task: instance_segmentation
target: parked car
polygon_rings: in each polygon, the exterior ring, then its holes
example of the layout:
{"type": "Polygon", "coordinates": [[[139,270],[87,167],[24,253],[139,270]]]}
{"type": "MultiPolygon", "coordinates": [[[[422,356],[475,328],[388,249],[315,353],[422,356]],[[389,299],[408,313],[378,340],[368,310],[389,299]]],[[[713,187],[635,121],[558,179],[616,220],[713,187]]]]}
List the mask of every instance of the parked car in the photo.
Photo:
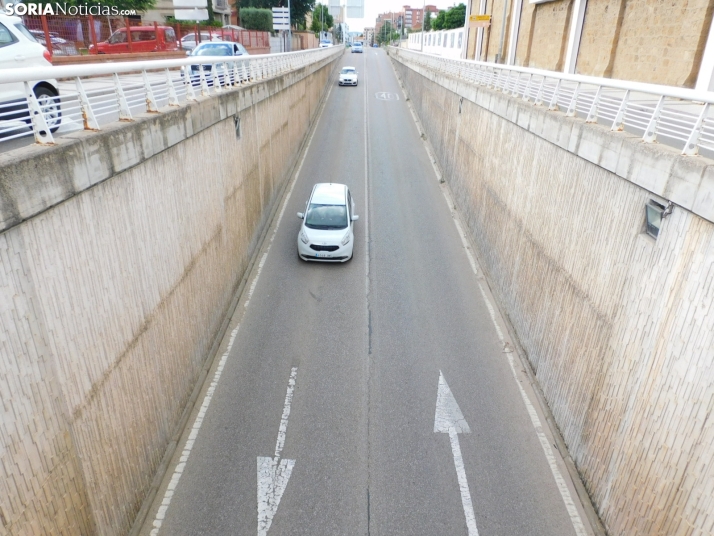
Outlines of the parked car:
{"type": "Polygon", "coordinates": [[[340,86],[345,85],[358,86],[358,75],[355,67],[345,66],[341,71],[339,75],[338,83],[340,86]]]}
{"type": "MultiPolygon", "coordinates": [[[[39,67],[46,68],[51,67],[49,51],[36,41],[32,34],[23,24],[21,18],[13,16],[0,15],[0,70],[27,67],[39,67]]],[[[29,125],[30,121],[23,82],[14,83],[0,83],[0,121],[24,122],[29,125]]],[[[42,110],[51,132],[55,132],[59,128],[61,121],[61,108],[57,81],[51,78],[29,82],[42,110]]]]}
{"type": "MultiPolygon", "coordinates": [[[[54,32],[49,32],[50,37],[52,52],[53,55],[62,56],[67,56],[78,55],[77,49],[74,43],[66,40],[62,38],[54,32]]],[[[29,30],[32,35],[37,41],[39,43],[47,48],[45,31],[40,30],[29,30]]]]}
{"type": "Polygon", "coordinates": [[[206,42],[218,42],[222,41],[222,40],[219,34],[206,32],[199,32],[199,43],[196,42],[196,33],[192,32],[184,36],[180,41],[180,46],[182,50],[188,51],[192,51],[199,44],[206,42]]]}
{"type": "Polygon", "coordinates": [[[325,48],[332,47],[333,45],[330,41],[326,40],[321,40],[319,44],[319,48],[325,48]]]}
{"type": "Polygon", "coordinates": [[[298,235],[297,242],[298,256],[305,261],[345,262],[351,259],[353,254],[354,235],[353,231],[354,223],[360,217],[355,214],[355,203],[347,186],[343,184],[329,183],[319,183],[314,185],[312,192],[306,204],[306,213],[298,213],[298,217],[304,220],[298,235]]]}
{"type": "MultiPolygon", "coordinates": [[[[249,54],[243,45],[236,42],[223,41],[219,42],[209,42],[199,44],[194,50],[187,54],[190,57],[211,57],[224,56],[229,57],[244,56],[248,56],[249,54]]],[[[186,71],[195,85],[200,84],[200,71],[203,70],[209,84],[213,83],[211,71],[215,66],[217,74],[222,84],[225,71],[223,63],[209,64],[204,64],[196,63],[182,69],[182,77],[186,71]]]]}
{"type": "Polygon", "coordinates": [[[361,42],[354,42],[352,48],[351,52],[354,53],[363,53],[363,46],[361,42]]]}
{"type": "Polygon", "coordinates": [[[380,46],[376,43],[375,43],[371,46],[374,48],[378,48],[380,46]]]}
{"type": "Polygon", "coordinates": [[[166,26],[132,26],[128,37],[126,28],[122,28],[114,32],[106,41],[98,43],[96,47],[92,44],[89,49],[90,54],[110,54],[136,52],[146,53],[147,52],[170,51],[180,50],[173,27],[166,26]],[[129,35],[131,39],[131,51],[129,45],[129,35]]]}

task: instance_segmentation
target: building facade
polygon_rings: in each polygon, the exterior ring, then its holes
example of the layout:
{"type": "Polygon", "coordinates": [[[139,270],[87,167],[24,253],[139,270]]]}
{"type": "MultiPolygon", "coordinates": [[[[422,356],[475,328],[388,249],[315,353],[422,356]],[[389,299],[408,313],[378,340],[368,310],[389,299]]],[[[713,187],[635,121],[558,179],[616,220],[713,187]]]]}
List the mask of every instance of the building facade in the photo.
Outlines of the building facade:
{"type": "Polygon", "coordinates": [[[470,14],[490,15],[490,27],[469,29],[467,58],[579,74],[707,90],[714,90],[714,38],[711,31],[714,0],[689,0],[680,2],[651,0],[469,0],[470,14]]]}

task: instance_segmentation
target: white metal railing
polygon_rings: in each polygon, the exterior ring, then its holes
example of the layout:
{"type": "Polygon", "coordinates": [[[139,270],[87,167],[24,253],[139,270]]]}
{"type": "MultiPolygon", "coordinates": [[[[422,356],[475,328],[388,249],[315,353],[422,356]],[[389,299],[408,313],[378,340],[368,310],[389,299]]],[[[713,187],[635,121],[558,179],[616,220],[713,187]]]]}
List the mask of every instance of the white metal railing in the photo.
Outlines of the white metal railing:
{"type": "Polygon", "coordinates": [[[399,48],[391,47],[390,52],[405,61],[500,91],[533,104],[546,106],[551,110],[562,110],[569,116],[582,118],[587,122],[604,124],[614,131],[624,130],[642,135],[642,141],[649,143],[657,141],[680,148],[683,155],[697,155],[702,148],[709,154],[714,151],[714,120],[710,113],[714,99],[714,92],[704,92],[676,87],[578,75],[468,60],[445,58],[399,48]]]}
{"type": "Polygon", "coordinates": [[[156,112],[166,106],[178,106],[183,102],[195,100],[200,96],[212,96],[233,88],[274,77],[328,58],[343,51],[334,47],[278,54],[229,57],[189,57],[180,59],[56,66],[48,68],[25,68],[2,70],[0,78],[0,96],[4,87],[24,87],[24,98],[8,103],[0,103],[0,151],[4,142],[18,138],[34,135],[35,141],[41,144],[53,144],[55,131],[88,130],[100,130],[102,125],[115,121],[131,121],[137,113],[156,112]],[[54,96],[37,85],[38,80],[48,81],[59,87],[60,95],[54,96]]]}

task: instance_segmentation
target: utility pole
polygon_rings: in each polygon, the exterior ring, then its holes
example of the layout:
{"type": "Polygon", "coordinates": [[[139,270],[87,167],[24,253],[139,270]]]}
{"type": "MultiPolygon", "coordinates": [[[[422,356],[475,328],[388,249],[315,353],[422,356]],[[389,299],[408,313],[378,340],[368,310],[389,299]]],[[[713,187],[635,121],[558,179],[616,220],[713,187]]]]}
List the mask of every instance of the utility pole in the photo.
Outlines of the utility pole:
{"type": "Polygon", "coordinates": [[[289,21],[288,36],[288,46],[287,48],[290,53],[292,50],[292,36],[291,15],[291,5],[290,0],[288,0],[288,17],[289,21]]]}
{"type": "Polygon", "coordinates": [[[424,48],[425,30],[425,22],[426,18],[425,1],[427,0],[424,0],[423,4],[422,17],[422,27],[420,43],[421,45],[420,51],[423,52],[424,48]]]}

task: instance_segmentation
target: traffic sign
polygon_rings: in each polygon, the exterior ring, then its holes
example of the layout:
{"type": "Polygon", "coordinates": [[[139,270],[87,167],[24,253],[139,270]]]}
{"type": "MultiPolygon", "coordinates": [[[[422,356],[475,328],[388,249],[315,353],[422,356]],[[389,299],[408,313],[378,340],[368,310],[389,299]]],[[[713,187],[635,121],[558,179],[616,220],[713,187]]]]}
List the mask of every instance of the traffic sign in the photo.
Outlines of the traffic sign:
{"type": "Polygon", "coordinates": [[[276,7],[272,8],[273,18],[273,30],[279,31],[284,30],[286,31],[290,29],[290,15],[289,8],[283,8],[276,7]]]}

